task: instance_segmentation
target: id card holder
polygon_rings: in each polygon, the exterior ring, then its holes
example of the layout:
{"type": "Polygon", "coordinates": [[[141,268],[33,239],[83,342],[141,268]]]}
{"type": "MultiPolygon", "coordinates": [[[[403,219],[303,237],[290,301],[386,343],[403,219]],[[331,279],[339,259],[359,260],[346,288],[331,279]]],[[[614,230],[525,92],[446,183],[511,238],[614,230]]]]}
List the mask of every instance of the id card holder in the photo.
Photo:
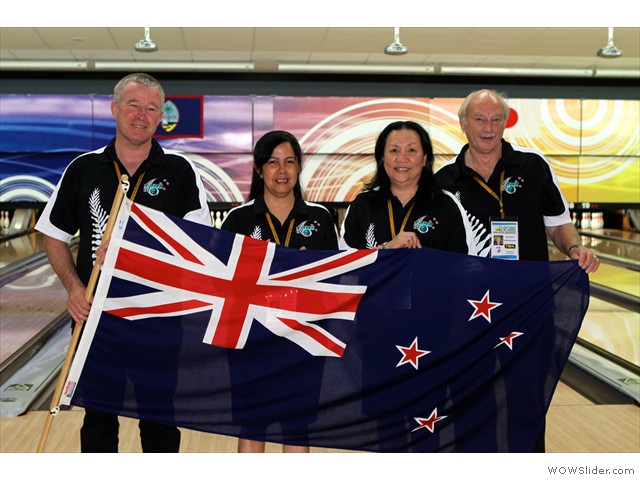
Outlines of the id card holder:
{"type": "Polygon", "coordinates": [[[491,239],[491,258],[511,260],[519,260],[519,247],[518,224],[517,217],[507,217],[503,218],[495,217],[490,217],[491,239]]]}

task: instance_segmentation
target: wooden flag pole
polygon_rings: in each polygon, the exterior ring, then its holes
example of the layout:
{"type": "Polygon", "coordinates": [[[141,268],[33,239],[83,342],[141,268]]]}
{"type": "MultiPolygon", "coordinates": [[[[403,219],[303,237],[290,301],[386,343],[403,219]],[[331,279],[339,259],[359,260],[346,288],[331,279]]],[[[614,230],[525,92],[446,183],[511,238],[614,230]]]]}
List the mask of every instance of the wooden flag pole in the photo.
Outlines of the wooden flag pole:
{"type": "MultiPolygon", "coordinates": [[[[59,413],[59,401],[64,384],[69,371],[82,330],[83,325],[75,325],[69,347],[62,365],[56,388],[54,392],[49,411],[45,424],[37,449],[37,453],[42,453],[54,418],[59,413]]],[[[128,175],[121,175],[121,186],[117,189],[115,198],[109,216],[105,231],[102,237],[101,242],[107,241],[110,237],[123,199],[128,186],[128,175]]],[[[101,265],[96,262],[93,267],[88,284],[86,289],[85,298],[88,303],[91,300],[96,286],[100,271],[101,265]]]]}

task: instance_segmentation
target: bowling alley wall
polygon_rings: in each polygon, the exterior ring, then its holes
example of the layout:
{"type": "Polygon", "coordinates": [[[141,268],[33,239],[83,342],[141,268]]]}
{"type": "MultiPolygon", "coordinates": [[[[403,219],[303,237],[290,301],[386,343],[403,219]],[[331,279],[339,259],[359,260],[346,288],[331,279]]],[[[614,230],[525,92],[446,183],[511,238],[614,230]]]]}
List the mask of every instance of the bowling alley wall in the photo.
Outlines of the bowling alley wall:
{"type": "MultiPolygon", "coordinates": [[[[251,177],[253,144],[264,132],[274,129],[288,130],[299,139],[304,153],[301,181],[307,199],[314,202],[342,205],[352,200],[375,169],[373,154],[375,139],[386,124],[399,119],[416,121],[427,129],[434,145],[437,167],[454,158],[466,141],[459,126],[457,112],[463,97],[426,98],[337,96],[191,95],[194,105],[184,106],[179,96],[169,97],[165,106],[166,120],[159,128],[157,138],[164,147],[183,152],[196,164],[202,176],[210,204],[228,207],[246,201],[251,177]],[[181,130],[180,123],[191,126],[181,130]]],[[[640,191],[640,101],[624,99],[509,98],[511,113],[505,132],[506,140],[542,152],[553,166],[567,200],[577,205],[606,204],[638,208],[640,191]]],[[[0,201],[3,205],[46,202],[65,168],[76,155],[105,146],[114,135],[115,123],[109,108],[111,94],[2,94],[0,98],[0,201]]]]}

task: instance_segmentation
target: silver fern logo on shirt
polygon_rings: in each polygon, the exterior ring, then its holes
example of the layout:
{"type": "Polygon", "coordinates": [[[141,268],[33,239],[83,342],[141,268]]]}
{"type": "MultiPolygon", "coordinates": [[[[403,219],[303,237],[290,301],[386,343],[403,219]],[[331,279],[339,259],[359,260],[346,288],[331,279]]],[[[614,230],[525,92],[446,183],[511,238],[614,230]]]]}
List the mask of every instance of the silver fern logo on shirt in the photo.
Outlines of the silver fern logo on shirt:
{"type": "Polygon", "coordinates": [[[143,191],[151,196],[157,196],[162,190],[166,190],[166,186],[170,183],[165,179],[157,183],[155,178],[145,183],[143,187],[143,191]]]}
{"type": "Polygon", "coordinates": [[[92,192],[89,198],[89,207],[92,224],[91,244],[92,258],[95,263],[96,256],[96,250],[100,244],[102,237],[105,232],[107,223],[109,216],[107,212],[102,208],[100,198],[100,192],[99,188],[95,188],[92,192]]]}
{"type": "Polygon", "coordinates": [[[262,240],[262,231],[260,226],[256,225],[250,235],[250,237],[255,239],[262,240]]]}
{"type": "Polygon", "coordinates": [[[366,248],[368,249],[372,249],[377,247],[377,242],[375,236],[375,227],[374,223],[370,223],[365,234],[366,248]]]}
{"type": "Polygon", "coordinates": [[[310,237],[313,233],[314,232],[318,230],[317,226],[318,222],[314,222],[311,224],[307,225],[306,220],[296,226],[296,233],[305,237],[310,237]]]}
{"type": "Polygon", "coordinates": [[[430,218],[427,216],[422,216],[415,221],[412,228],[422,234],[425,234],[429,232],[429,230],[435,229],[438,222],[437,217],[430,218]]]}
{"type": "Polygon", "coordinates": [[[522,188],[524,181],[520,176],[513,180],[512,180],[510,176],[509,178],[505,179],[502,187],[503,191],[509,194],[514,194],[518,188],[522,188]]]}

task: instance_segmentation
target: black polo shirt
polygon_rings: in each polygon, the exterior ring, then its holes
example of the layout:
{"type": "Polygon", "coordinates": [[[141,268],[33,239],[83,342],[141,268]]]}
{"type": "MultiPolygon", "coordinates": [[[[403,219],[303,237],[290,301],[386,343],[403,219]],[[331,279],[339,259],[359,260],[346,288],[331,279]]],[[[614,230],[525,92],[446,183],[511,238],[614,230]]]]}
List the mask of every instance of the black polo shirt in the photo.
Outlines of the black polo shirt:
{"type": "Polygon", "coordinates": [[[388,200],[390,200],[393,212],[392,216],[396,234],[400,232],[404,220],[411,209],[403,231],[414,231],[423,247],[468,254],[475,254],[471,232],[466,221],[462,207],[450,193],[444,191],[431,200],[418,195],[404,207],[388,188],[384,191],[377,188],[362,192],[351,203],[345,215],[341,229],[343,246],[359,249],[370,249],[392,240],[392,236],[388,200]]]}
{"type": "MultiPolygon", "coordinates": [[[[114,138],[108,146],[79,156],[68,165],[38,221],[36,229],[47,235],[68,243],[77,231],[80,238],[77,260],[77,268],[80,279],[86,284],[89,279],[95,258],[95,251],[105,230],[108,218],[119,182],[114,160],[122,174],[128,173],[117,157],[114,138]]],[[[136,189],[134,201],[145,206],[204,224],[212,225],[206,199],[206,192],[193,164],[185,157],[177,153],[167,152],[153,139],[149,156],[129,180],[130,186],[127,194],[130,199],[136,189]]]]}
{"type": "MultiPolygon", "coordinates": [[[[322,205],[306,202],[297,197],[294,206],[283,225],[274,215],[270,215],[274,229],[279,239],[279,244],[284,245],[293,219],[293,225],[288,246],[297,249],[304,247],[310,250],[338,250],[338,235],[334,220],[329,211],[322,205]]],[[[266,215],[268,209],[263,197],[261,196],[229,211],[221,226],[221,229],[258,239],[274,242],[276,241],[266,215]]]]}
{"type": "MultiPolygon", "coordinates": [[[[538,152],[502,141],[502,154],[488,182],[488,187],[498,194],[501,187],[505,217],[517,217],[519,233],[519,252],[521,260],[548,261],[548,248],[545,226],[556,226],[571,222],[567,203],[562,194],[555,174],[545,158],[538,152]],[[504,169],[504,183],[500,187],[500,176],[504,169]]],[[[465,145],[456,159],[452,162],[440,168],[436,173],[436,179],[446,188],[455,194],[466,210],[475,235],[478,256],[490,256],[491,245],[490,230],[490,217],[498,217],[500,213],[499,202],[494,197],[475,181],[474,177],[482,179],[475,171],[467,167],[464,160],[469,145],[465,145]]]]}

